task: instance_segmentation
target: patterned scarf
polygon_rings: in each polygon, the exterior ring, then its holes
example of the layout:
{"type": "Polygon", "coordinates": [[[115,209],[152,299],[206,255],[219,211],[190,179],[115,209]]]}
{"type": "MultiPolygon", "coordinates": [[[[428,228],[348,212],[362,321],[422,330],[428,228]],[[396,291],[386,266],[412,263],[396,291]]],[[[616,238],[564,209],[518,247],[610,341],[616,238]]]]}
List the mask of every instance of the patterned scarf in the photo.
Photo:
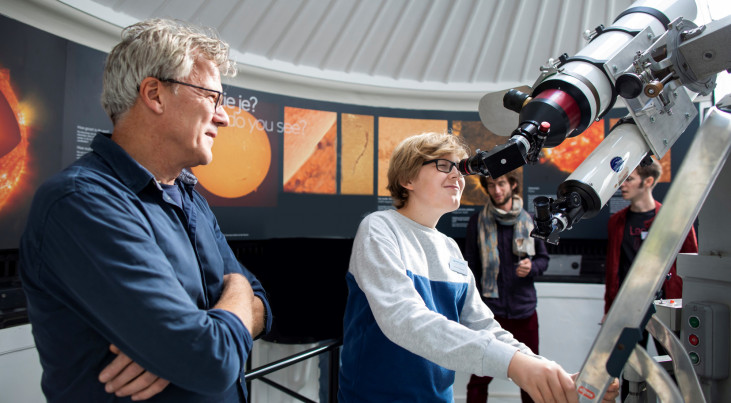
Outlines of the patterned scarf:
{"type": "Polygon", "coordinates": [[[499,271],[500,261],[497,242],[497,226],[496,222],[502,225],[513,225],[514,232],[513,237],[513,253],[521,259],[535,255],[534,239],[530,237],[530,233],[534,227],[533,221],[530,215],[522,208],[523,204],[522,197],[513,194],[512,210],[506,211],[495,207],[490,198],[478,217],[478,231],[480,246],[480,253],[482,265],[482,296],[488,298],[498,298],[497,278],[499,271]]]}

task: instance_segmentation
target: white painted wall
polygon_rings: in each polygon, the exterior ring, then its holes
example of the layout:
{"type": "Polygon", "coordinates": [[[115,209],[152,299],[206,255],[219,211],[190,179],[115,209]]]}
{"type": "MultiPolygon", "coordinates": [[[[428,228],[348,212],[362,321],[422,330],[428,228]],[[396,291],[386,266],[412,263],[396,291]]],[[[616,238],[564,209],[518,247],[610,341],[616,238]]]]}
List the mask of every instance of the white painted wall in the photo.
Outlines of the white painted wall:
{"type": "Polygon", "coordinates": [[[33,339],[30,325],[22,325],[0,330],[0,403],[36,403],[46,402],[39,385],[42,371],[33,339]]]}

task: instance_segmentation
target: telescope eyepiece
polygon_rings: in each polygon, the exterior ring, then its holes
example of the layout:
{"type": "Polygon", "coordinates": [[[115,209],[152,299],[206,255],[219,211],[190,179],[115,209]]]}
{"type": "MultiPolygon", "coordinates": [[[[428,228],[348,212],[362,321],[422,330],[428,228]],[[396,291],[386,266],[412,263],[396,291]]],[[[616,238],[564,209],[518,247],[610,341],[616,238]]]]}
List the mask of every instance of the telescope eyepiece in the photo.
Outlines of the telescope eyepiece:
{"type": "Polygon", "coordinates": [[[515,112],[520,112],[525,104],[529,99],[530,95],[515,89],[509,89],[503,97],[503,105],[505,108],[515,112]]]}

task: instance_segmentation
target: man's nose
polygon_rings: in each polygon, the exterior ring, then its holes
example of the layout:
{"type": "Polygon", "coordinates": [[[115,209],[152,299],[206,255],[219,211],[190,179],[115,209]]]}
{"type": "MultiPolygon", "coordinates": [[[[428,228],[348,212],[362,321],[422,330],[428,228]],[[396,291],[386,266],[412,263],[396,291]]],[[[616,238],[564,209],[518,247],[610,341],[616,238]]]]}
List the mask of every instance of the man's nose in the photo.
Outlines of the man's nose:
{"type": "Polygon", "coordinates": [[[216,125],[220,127],[225,127],[229,126],[230,122],[229,121],[229,117],[225,109],[221,104],[216,109],[213,116],[213,120],[216,125]]]}

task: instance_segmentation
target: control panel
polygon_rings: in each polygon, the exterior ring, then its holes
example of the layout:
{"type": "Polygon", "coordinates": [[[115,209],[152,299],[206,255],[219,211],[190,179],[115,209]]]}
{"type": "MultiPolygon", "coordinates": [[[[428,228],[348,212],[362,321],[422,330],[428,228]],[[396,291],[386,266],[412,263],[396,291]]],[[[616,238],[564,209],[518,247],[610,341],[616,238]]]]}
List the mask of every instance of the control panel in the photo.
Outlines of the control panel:
{"type": "Polygon", "coordinates": [[[681,339],[697,374],[701,378],[718,380],[727,378],[729,373],[729,309],[727,305],[715,302],[698,301],[687,303],[683,306],[682,313],[681,339]]]}

